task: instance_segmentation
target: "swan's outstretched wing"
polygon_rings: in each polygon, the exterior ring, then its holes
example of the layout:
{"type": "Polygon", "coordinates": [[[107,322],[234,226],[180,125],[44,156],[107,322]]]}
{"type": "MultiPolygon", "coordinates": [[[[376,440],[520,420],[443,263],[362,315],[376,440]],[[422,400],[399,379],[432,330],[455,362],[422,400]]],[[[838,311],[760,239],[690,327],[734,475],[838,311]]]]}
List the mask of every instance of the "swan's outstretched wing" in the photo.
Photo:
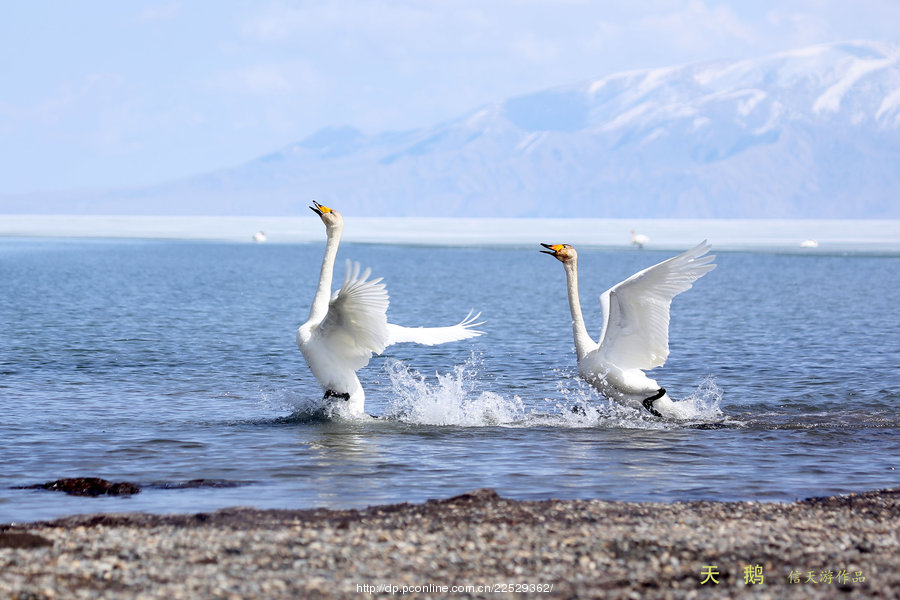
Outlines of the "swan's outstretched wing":
{"type": "Polygon", "coordinates": [[[344,282],[341,288],[332,296],[326,317],[312,333],[313,341],[335,366],[356,370],[368,364],[372,354],[380,354],[387,344],[388,332],[386,313],[389,303],[389,297],[381,278],[369,280],[370,268],[360,273],[360,264],[348,260],[344,282]]]}
{"type": "Polygon", "coordinates": [[[694,248],[639,272],[606,291],[600,298],[604,317],[598,354],[604,360],[624,369],[650,369],[663,365],[669,353],[668,336],[671,300],[677,295],[691,288],[694,281],[715,268],[715,255],[706,255],[711,246],[705,241],[694,248]]]}
{"type": "Polygon", "coordinates": [[[441,327],[405,327],[388,323],[388,338],[386,345],[405,342],[411,342],[426,345],[433,345],[477,337],[484,332],[474,329],[484,322],[476,322],[481,313],[473,315],[471,310],[466,318],[456,325],[441,327]]]}

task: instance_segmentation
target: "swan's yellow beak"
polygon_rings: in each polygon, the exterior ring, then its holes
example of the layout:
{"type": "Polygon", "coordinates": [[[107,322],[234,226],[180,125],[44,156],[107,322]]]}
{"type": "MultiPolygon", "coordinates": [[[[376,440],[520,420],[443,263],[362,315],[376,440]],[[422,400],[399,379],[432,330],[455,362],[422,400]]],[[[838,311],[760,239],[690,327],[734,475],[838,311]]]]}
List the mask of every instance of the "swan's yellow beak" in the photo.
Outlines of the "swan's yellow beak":
{"type": "Polygon", "coordinates": [[[559,251],[563,249],[564,245],[562,244],[549,245],[543,243],[539,244],[549,250],[543,250],[539,252],[548,254],[555,257],[559,251]]]}
{"type": "Polygon", "coordinates": [[[332,212],[332,209],[317,202],[313,201],[314,206],[308,207],[321,217],[323,214],[332,212]]]}

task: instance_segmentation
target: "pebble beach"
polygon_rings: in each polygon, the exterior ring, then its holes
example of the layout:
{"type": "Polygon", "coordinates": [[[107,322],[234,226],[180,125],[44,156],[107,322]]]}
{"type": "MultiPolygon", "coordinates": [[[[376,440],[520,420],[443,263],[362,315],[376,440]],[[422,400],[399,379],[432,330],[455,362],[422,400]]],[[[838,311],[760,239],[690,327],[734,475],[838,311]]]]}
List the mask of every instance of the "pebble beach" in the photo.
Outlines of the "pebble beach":
{"type": "Polygon", "coordinates": [[[514,501],[487,489],[423,503],[375,506],[360,510],[264,510],[232,508],[207,513],[168,515],[134,513],[73,516],[53,521],[0,525],[0,597],[20,599],[71,598],[321,598],[412,597],[487,598],[510,597],[569,598],[900,598],[900,488],[833,497],[815,498],[789,503],[729,502],[635,503],[583,500],[514,501]]]}

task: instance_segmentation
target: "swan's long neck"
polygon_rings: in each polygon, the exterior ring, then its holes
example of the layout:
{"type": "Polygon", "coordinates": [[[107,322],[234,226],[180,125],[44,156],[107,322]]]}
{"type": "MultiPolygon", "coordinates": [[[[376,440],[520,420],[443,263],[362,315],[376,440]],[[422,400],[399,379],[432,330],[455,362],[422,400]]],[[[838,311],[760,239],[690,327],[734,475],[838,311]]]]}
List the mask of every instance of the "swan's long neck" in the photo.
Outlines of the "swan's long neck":
{"type": "Polygon", "coordinates": [[[327,314],[331,293],[334,265],[342,233],[342,227],[326,228],[327,237],[326,246],[321,268],[318,286],[310,310],[309,322],[317,322],[323,320],[327,314]]]}
{"type": "Polygon", "coordinates": [[[577,271],[577,259],[564,262],[567,280],[568,297],[572,319],[573,331],[577,357],[579,361],[591,351],[596,345],[588,334],[583,317],[579,299],[577,271]]]}

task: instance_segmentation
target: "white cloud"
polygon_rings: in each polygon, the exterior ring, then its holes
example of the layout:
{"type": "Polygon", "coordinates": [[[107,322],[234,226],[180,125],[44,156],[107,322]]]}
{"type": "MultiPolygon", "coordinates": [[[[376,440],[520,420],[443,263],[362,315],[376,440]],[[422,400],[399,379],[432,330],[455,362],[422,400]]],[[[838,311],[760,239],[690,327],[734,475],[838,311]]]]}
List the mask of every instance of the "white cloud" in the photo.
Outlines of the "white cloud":
{"type": "Polygon", "coordinates": [[[529,62],[545,62],[553,62],[558,59],[561,49],[560,45],[554,41],[547,38],[536,35],[530,32],[526,32],[517,36],[510,44],[513,54],[529,62]]]}
{"type": "Polygon", "coordinates": [[[280,66],[276,65],[256,65],[250,67],[238,69],[223,73],[215,79],[221,88],[234,92],[257,94],[267,94],[287,92],[292,91],[292,85],[280,66]]]}
{"type": "Polygon", "coordinates": [[[173,19],[179,15],[182,8],[181,3],[172,3],[145,8],[138,14],[138,20],[148,22],[157,21],[165,21],[173,19]]]}
{"type": "Polygon", "coordinates": [[[104,100],[118,93],[124,83],[124,78],[118,74],[110,73],[94,73],[88,75],[76,82],[63,82],[55,95],[32,105],[11,109],[17,114],[18,118],[31,119],[36,119],[43,122],[52,122],[68,118],[70,114],[76,115],[87,106],[102,104],[104,100]]]}
{"type": "Polygon", "coordinates": [[[414,3],[392,2],[381,0],[366,2],[356,2],[345,0],[337,0],[330,2],[305,4],[301,6],[270,5],[240,26],[240,33],[247,38],[262,42],[296,42],[307,36],[326,39],[348,35],[374,35],[380,38],[393,34],[414,35],[418,32],[423,33],[440,24],[445,19],[451,23],[456,20],[451,16],[456,10],[443,12],[428,4],[422,4],[421,8],[414,3]]]}
{"type": "Polygon", "coordinates": [[[323,87],[323,79],[312,65],[305,61],[292,61],[287,63],[278,64],[274,63],[254,65],[220,72],[213,75],[209,80],[210,87],[233,94],[246,94],[264,96],[274,96],[321,91],[323,87]]]}
{"type": "Polygon", "coordinates": [[[792,46],[801,46],[826,41],[830,41],[828,35],[828,22],[824,15],[816,13],[796,10],[789,11],[779,7],[766,12],[766,21],[776,31],[782,40],[792,46]]]}
{"type": "Polygon", "coordinates": [[[679,49],[690,51],[710,50],[727,46],[727,42],[741,42],[752,45],[759,41],[759,35],[750,23],[742,20],[728,5],[719,4],[711,8],[702,0],[689,0],[676,10],[665,14],[647,16],[638,24],[645,30],[639,39],[647,40],[656,38],[662,46],[672,45],[679,49]]]}

